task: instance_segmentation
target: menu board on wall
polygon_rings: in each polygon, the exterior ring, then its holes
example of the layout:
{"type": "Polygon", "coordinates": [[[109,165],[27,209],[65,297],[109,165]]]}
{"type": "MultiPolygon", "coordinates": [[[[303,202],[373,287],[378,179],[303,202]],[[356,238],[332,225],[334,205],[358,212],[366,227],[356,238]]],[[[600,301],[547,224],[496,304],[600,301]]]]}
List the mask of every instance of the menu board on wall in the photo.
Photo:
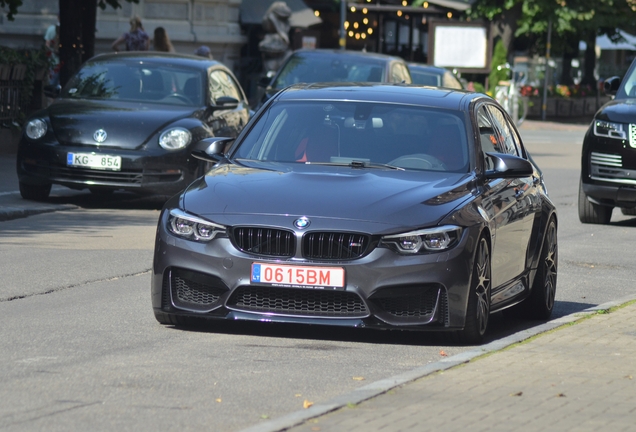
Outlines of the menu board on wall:
{"type": "Polygon", "coordinates": [[[441,22],[437,23],[431,23],[432,31],[428,32],[433,41],[429,41],[429,46],[433,48],[428,63],[439,67],[456,68],[466,71],[479,72],[484,72],[488,70],[491,53],[491,43],[488,32],[488,28],[481,24],[441,22]]]}

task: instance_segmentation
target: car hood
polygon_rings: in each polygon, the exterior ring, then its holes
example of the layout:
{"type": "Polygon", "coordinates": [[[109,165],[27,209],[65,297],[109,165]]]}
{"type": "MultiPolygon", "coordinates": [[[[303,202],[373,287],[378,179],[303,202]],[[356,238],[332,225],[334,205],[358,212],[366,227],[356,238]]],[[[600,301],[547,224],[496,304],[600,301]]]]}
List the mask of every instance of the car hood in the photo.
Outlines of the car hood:
{"type": "Polygon", "coordinates": [[[636,99],[615,99],[605,104],[597,113],[595,117],[596,119],[622,123],[636,123],[636,99]]]}
{"type": "Polygon", "coordinates": [[[351,229],[381,234],[395,230],[437,225],[449,212],[471,196],[472,175],[452,173],[403,171],[381,169],[299,165],[295,164],[279,165],[272,164],[268,167],[247,167],[228,164],[219,166],[191,185],[182,196],[182,206],[187,211],[223,225],[273,225],[291,228],[294,220],[303,215],[311,219],[313,229],[351,229]]]}
{"type": "Polygon", "coordinates": [[[181,118],[193,116],[195,111],[194,107],[185,107],[161,105],[152,105],[129,102],[60,99],[48,107],[48,114],[53,130],[59,142],[67,144],[97,145],[94,135],[96,131],[101,129],[105,131],[107,136],[105,142],[99,143],[100,147],[110,147],[131,149],[140,148],[149,138],[172,122],[181,118]]]}

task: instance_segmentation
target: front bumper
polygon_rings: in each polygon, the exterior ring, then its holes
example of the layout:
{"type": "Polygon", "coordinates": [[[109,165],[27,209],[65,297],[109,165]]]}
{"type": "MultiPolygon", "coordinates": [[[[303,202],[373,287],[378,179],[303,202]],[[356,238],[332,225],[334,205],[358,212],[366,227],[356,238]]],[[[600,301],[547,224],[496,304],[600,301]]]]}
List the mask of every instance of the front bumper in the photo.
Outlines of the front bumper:
{"type": "Polygon", "coordinates": [[[460,329],[464,327],[473,258],[473,250],[478,229],[465,229],[459,244],[447,252],[410,256],[400,255],[387,248],[376,248],[366,256],[352,261],[332,262],[313,262],[296,258],[289,260],[276,260],[253,256],[242,252],[235,248],[229,238],[218,238],[208,243],[199,243],[175,237],[164,228],[168,212],[163,212],[158,227],[152,277],[152,303],[156,316],[172,315],[219,319],[296,323],[357,327],[441,330],[460,329]],[[254,262],[270,262],[316,266],[342,267],[345,271],[345,290],[332,290],[280,287],[250,282],[251,267],[254,262]]]}
{"type": "Polygon", "coordinates": [[[133,150],[117,148],[106,148],[94,146],[68,146],[56,144],[35,143],[23,138],[18,149],[17,162],[17,173],[20,181],[29,184],[43,184],[50,183],[62,185],[74,189],[94,188],[132,191],[140,193],[167,194],[173,195],[183,189],[194,180],[198,162],[190,156],[190,150],[186,149],[174,152],[169,152],[162,149],[148,150],[133,150]],[[91,153],[100,155],[121,156],[121,170],[116,171],[67,166],[67,153],[91,153]]]}

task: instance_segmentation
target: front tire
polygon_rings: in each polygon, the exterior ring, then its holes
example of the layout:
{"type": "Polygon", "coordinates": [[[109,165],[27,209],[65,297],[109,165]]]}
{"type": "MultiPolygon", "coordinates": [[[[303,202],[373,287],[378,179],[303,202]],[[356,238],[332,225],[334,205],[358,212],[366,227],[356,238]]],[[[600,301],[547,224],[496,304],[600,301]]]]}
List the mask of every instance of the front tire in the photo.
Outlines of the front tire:
{"type": "Polygon", "coordinates": [[[583,190],[582,183],[580,181],[579,186],[578,206],[579,218],[582,223],[593,224],[609,224],[612,215],[613,207],[598,205],[589,201],[583,190]]]}
{"type": "Polygon", "coordinates": [[[478,243],[473,268],[469,293],[465,324],[464,329],[457,333],[457,338],[459,342],[466,344],[482,344],[488,325],[490,310],[491,282],[491,261],[489,247],[485,238],[481,237],[478,243]]]}
{"type": "Polygon", "coordinates": [[[533,284],[531,293],[529,298],[521,304],[525,305],[528,318],[540,320],[548,320],[552,313],[555,300],[557,279],[558,261],[558,249],[556,221],[552,218],[548,225],[545,236],[538,268],[533,284]]]}
{"type": "Polygon", "coordinates": [[[23,199],[35,201],[45,201],[49,196],[51,190],[52,184],[39,185],[35,185],[19,182],[19,187],[20,193],[23,199]]]}

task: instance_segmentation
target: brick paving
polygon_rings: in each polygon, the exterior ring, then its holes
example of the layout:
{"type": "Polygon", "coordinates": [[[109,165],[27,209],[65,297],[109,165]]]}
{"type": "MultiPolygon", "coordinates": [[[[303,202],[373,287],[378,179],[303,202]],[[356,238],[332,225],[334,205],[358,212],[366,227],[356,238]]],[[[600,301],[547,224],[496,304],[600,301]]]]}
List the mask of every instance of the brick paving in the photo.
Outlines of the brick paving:
{"type": "Polygon", "coordinates": [[[621,431],[636,431],[636,301],[607,313],[597,313],[531,339],[447,370],[429,375],[356,405],[351,405],[319,417],[307,420],[298,426],[286,430],[295,432],[338,431],[426,431],[433,430],[456,431],[596,431],[600,430],[621,431]]]}

